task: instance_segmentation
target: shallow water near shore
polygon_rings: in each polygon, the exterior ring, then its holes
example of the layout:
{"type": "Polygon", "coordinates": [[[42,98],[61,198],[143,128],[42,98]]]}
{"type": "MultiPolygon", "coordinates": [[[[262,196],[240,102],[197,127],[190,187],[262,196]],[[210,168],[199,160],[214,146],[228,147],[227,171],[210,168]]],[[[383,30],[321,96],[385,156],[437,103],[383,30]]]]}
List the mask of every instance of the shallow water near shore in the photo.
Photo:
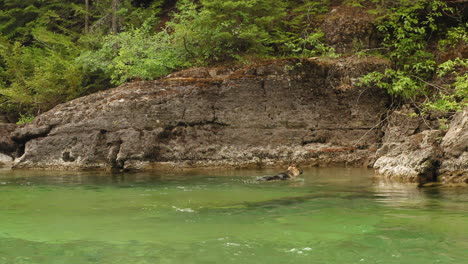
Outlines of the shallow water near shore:
{"type": "Polygon", "coordinates": [[[0,172],[0,263],[74,263],[94,263],[311,263],[465,263],[468,258],[468,188],[419,188],[415,185],[377,182],[372,179],[372,170],[337,168],[332,169],[306,169],[301,179],[278,182],[256,182],[256,177],[275,173],[270,170],[195,171],[174,173],[160,172],[112,175],[92,172],[66,172],[8,171],[0,172]]]}

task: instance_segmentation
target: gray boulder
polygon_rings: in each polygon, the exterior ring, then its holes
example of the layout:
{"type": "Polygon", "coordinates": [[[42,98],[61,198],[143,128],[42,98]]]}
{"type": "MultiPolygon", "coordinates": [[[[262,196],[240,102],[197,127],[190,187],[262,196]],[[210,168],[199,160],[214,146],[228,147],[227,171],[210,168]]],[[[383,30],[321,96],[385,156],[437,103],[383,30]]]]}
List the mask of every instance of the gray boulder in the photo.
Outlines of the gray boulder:
{"type": "Polygon", "coordinates": [[[441,146],[444,152],[444,156],[440,166],[441,180],[442,182],[451,183],[468,183],[468,108],[466,108],[462,111],[457,113],[454,117],[447,132],[442,141],[441,146]]]}
{"type": "Polygon", "coordinates": [[[425,183],[436,179],[438,169],[442,153],[439,146],[441,138],[441,132],[437,130],[427,130],[412,136],[408,137],[402,142],[386,142],[378,152],[386,153],[379,157],[374,164],[377,174],[386,178],[399,180],[403,181],[425,183]]]}

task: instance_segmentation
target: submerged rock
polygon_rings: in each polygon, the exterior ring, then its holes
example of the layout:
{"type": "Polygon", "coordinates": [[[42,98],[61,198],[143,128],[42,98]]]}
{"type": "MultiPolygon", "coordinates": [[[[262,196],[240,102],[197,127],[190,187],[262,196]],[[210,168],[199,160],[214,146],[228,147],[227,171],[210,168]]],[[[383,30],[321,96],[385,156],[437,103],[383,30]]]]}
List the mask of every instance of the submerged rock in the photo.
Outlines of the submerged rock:
{"type": "Polygon", "coordinates": [[[375,88],[361,88],[354,85],[358,77],[370,71],[381,70],[387,66],[387,61],[373,58],[369,59],[346,58],[334,60],[304,59],[278,60],[239,69],[210,69],[200,68],[181,72],[157,81],[127,83],[117,88],[83,97],[61,105],[37,117],[34,122],[16,130],[14,134],[15,141],[24,146],[24,151],[15,161],[14,168],[88,169],[93,168],[135,169],[159,168],[163,166],[233,166],[237,167],[260,166],[293,162],[311,165],[334,165],[338,164],[359,165],[367,164],[369,158],[378,146],[382,135],[379,126],[386,110],[389,98],[383,90],[375,88]]]}

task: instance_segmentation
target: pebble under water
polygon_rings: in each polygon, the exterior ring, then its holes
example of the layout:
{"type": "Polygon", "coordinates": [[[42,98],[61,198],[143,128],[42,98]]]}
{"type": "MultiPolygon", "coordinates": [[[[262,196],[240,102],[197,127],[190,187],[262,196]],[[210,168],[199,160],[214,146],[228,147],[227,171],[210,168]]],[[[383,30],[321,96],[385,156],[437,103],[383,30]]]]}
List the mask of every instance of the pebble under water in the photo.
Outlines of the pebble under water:
{"type": "Polygon", "coordinates": [[[63,172],[7,171],[0,172],[0,263],[71,264],[97,263],[102,264],[187,263],[328,263],[457,263],[468,263],[468,188],[419,188],[415,185],[374,181],[371,170],[342,168],[324,169],[305,169],[300,179],[280,182],[257,182],[254,178],[278,172],[271,170],[193,171],[173,173],[161,172],[126,174],[108,174],[93,172],[63,172]]]}

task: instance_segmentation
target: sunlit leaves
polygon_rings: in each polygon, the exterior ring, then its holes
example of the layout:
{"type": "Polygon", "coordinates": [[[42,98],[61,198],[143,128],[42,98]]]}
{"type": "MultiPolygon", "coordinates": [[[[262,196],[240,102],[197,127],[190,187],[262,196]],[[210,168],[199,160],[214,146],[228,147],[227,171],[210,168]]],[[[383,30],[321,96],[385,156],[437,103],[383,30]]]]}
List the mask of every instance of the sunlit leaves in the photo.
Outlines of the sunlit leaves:
{"type": "MultiPolygon", "coordinates": [[[[389,51],[387,55],[394,62],[394,67],[387,69],[382,73],[378,72],[369,73],[361,78],[361,85],[373,85],[387,90],[389,94],[407,99],[413,99],[419,96],[425,97],[425,109],[433,109],[441,111],[450,111],[459,109],[466,104],[467,92],[467,76],[458,74],[460,68],[467,68],[467,61],[459,58],[447,61],[438,66],[432,53],[428,51],[427,45],[429,37],[433,34],[443,34],[443,30],[437,22],[436,18],[443,16],[443,12],[448,13],[454,11],[441,1],[417,1],[405,3],[401,1],[401,5],[380,20],[377,28],[383,35],[384,41],[383,46],[389,51]],[[434,75],[441,77],[450,74],[454,80],[442,86],[430,82],[434,75]]],[[[445,47],[466,40],[466,30],[464,26],[460,26],[449,29],[446,34],[447,38],[439,41],[439,47],[445,47]]]]}

